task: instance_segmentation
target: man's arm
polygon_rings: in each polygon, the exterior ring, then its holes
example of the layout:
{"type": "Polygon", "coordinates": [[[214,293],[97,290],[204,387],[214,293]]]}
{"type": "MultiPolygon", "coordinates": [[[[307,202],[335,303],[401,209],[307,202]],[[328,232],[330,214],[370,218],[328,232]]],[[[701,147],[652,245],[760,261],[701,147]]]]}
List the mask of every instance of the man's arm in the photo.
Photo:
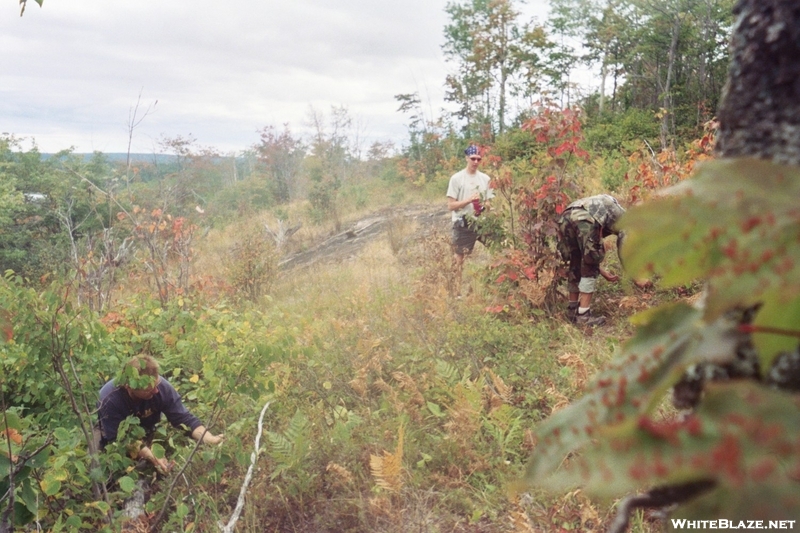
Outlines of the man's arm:
{"type": "Polygon", "coordinates": [[[219,443],[224,439],[224,434],[215,435],[210,432],[202,425],[200,425],[192,431],[191,437],[199,442],[206,444],[214,445],[219,443]]]}
{"type": "Polygon", "coordinates": [[[455,211],[463,208],[470,204],[474,200],[480,200],[480,194],[476,192],[469,198],[462,201],[459,201],[452,197],[448,197],[448,209],[451,211],[455,211]]]}
{"type": "Polygon", "coordinates": [[[151,449],[147,446],[140,446],[138,453],[138,458],[146,460],[151,463],[158,472],[162,474],[166,474],[174,467],[174,462],[169,461],[165,458],[157,459],[151,449]]]}
{"type": "Polygon", "coordinates": [[[199,442],[210,444],[217,444],[222,441],[223,435],[215,435],[208,431],[198,418],[191,413],[183,404],[181,399],[177,392],[166,380],[162,380],[163,390],[160,387],[160,394],[164,403],[163,412],[172,425],[177,427],[181,425],[184,425],[190,428],[192,438],[199,442]]]}
{"type": "MultiPolygon", "coordinates": [[[[613,274],[609,272],[599,265],[598,267],[601,276],[605,279],[610,282],[616,282],[620,279],[618,275],[613,274]]],[[[608,241],[604,240],[602,242],[604,251],[604,255],[609,249],[611,245],[608,241]]]]}

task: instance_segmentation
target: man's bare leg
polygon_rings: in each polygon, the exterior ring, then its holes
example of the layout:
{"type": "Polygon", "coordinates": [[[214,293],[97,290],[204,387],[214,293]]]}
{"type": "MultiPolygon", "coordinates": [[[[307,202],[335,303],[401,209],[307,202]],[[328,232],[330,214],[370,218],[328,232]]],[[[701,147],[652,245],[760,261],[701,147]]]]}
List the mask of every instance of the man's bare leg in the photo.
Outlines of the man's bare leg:
{"type": "Polygon", "coordinates": [[[465,255],[463,254],[454,253],[453,260],[453,270],[452,291],[451,296],[456,297],[460,297],[461,293],[461,288],[465,255]]]}

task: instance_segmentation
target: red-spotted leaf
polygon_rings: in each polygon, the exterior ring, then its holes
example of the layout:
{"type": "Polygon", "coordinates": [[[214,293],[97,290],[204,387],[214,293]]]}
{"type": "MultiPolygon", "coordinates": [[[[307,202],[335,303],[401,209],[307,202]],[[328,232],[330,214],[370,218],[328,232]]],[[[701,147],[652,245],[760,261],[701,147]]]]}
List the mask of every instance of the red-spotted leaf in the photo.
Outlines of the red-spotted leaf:
{"type": "MultiPolygon", "coordinates": [[[[721,317],[710,324],[703,321],[703,311],[680,302],[648,311],[635,318],[640,325],[635,337],[628,341],[609,367],[599,374],[582,398],[562,410],[555,413],[536,430],[538,442],[527,469],[525,480],[530,485],[551,487],[561,486],[566,479],[556,471],[568,455],[582,451],[595,439],[601,439],[610,432],[629,431],[636,427],[642,417],[650,415],[660,403],[668,389],[679,380],[686,367],[700,361],[728,362],[735,352],[735,348],[745,335],[737,331],[737,321],[726,316],[721,317]]],[[[596,470],[603,470],[604,464],[597,463],[596,470]]]]}
{"type": "Polygon", "coordinates": [[[699,164],[695,176],[667,190],[663,196],[629,211],[622,219],[621,226],[628,233],[623,251],[626,267],[633,276],[660,275],[665,286],[673,286],[701,279],[707,280],[706,319],[712,319],[731,308],[765,302],[767,296],[785,304],[800,296],[800,211],[797,201],[800,196],[800,169],[754,159],[725,159],[699,164]]]}
{"type": "Polygon", "coordinates": [[[728,519],[790,519],[800,516],[800,493],[797,489],[797,480],[800,475],[800,433],[785,430],[800,425],[800,406],[795,396],[766,388],[752,381],[744,381],[709,386],[704,401],[695,413],[683,419],[663,420],[642,416],[633,424],[616,427],[597,445],[572,458],[553,477],[559,489],[566,484],[581,484],[591,496],[611,498],[652,487],[672,486],[705,480],[713,483],[711,491],[686,507],[682,515],[696,519],[724,517],[728,519]]]}

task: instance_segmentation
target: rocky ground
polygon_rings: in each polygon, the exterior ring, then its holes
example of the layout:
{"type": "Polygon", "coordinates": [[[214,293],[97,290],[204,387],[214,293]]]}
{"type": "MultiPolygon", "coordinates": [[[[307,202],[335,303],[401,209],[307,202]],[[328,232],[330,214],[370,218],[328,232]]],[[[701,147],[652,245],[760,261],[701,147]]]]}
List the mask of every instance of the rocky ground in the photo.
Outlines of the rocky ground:
{"type": "MultiPolygon", "coordinates": [[[[368,243],[386,234],[392,224],[401,222],[415,225],[419,234],[436,227],[447,228],[450,220],[448,211],[444,206],[418,205],[407,205],[388,208],[372,213],[348,225],[346,229],[304,250],[286,255],[279,263],[280,268],[285,271],[312,266],[321,263],[342,261],[354,256],[368,243]]],[[[414,233],[407,238],[414,238],[414,233]]]]}

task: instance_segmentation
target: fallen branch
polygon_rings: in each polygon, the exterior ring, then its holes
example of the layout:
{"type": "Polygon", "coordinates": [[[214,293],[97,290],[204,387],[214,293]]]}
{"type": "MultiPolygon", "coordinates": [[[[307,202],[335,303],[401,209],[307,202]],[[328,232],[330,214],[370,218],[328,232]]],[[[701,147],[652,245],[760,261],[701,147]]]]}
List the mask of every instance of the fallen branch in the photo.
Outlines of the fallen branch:
{"type": "Polygon", "coordinates": [[[243,508],[245,496],[252,477],[253,471],[259,450],[261,437],[263,428],[263,420],[265,413],[271,402],[267,402],[262,409],[258,422],[258,429],[255,441],[254,451],[251,455],[250,459],[251,461],[244,479],[237,502],[235,509],[227,525],[223,525],[220,521],[219,525],[223,533],[233,533],[235,525],[238,520],[243,508]]]}

